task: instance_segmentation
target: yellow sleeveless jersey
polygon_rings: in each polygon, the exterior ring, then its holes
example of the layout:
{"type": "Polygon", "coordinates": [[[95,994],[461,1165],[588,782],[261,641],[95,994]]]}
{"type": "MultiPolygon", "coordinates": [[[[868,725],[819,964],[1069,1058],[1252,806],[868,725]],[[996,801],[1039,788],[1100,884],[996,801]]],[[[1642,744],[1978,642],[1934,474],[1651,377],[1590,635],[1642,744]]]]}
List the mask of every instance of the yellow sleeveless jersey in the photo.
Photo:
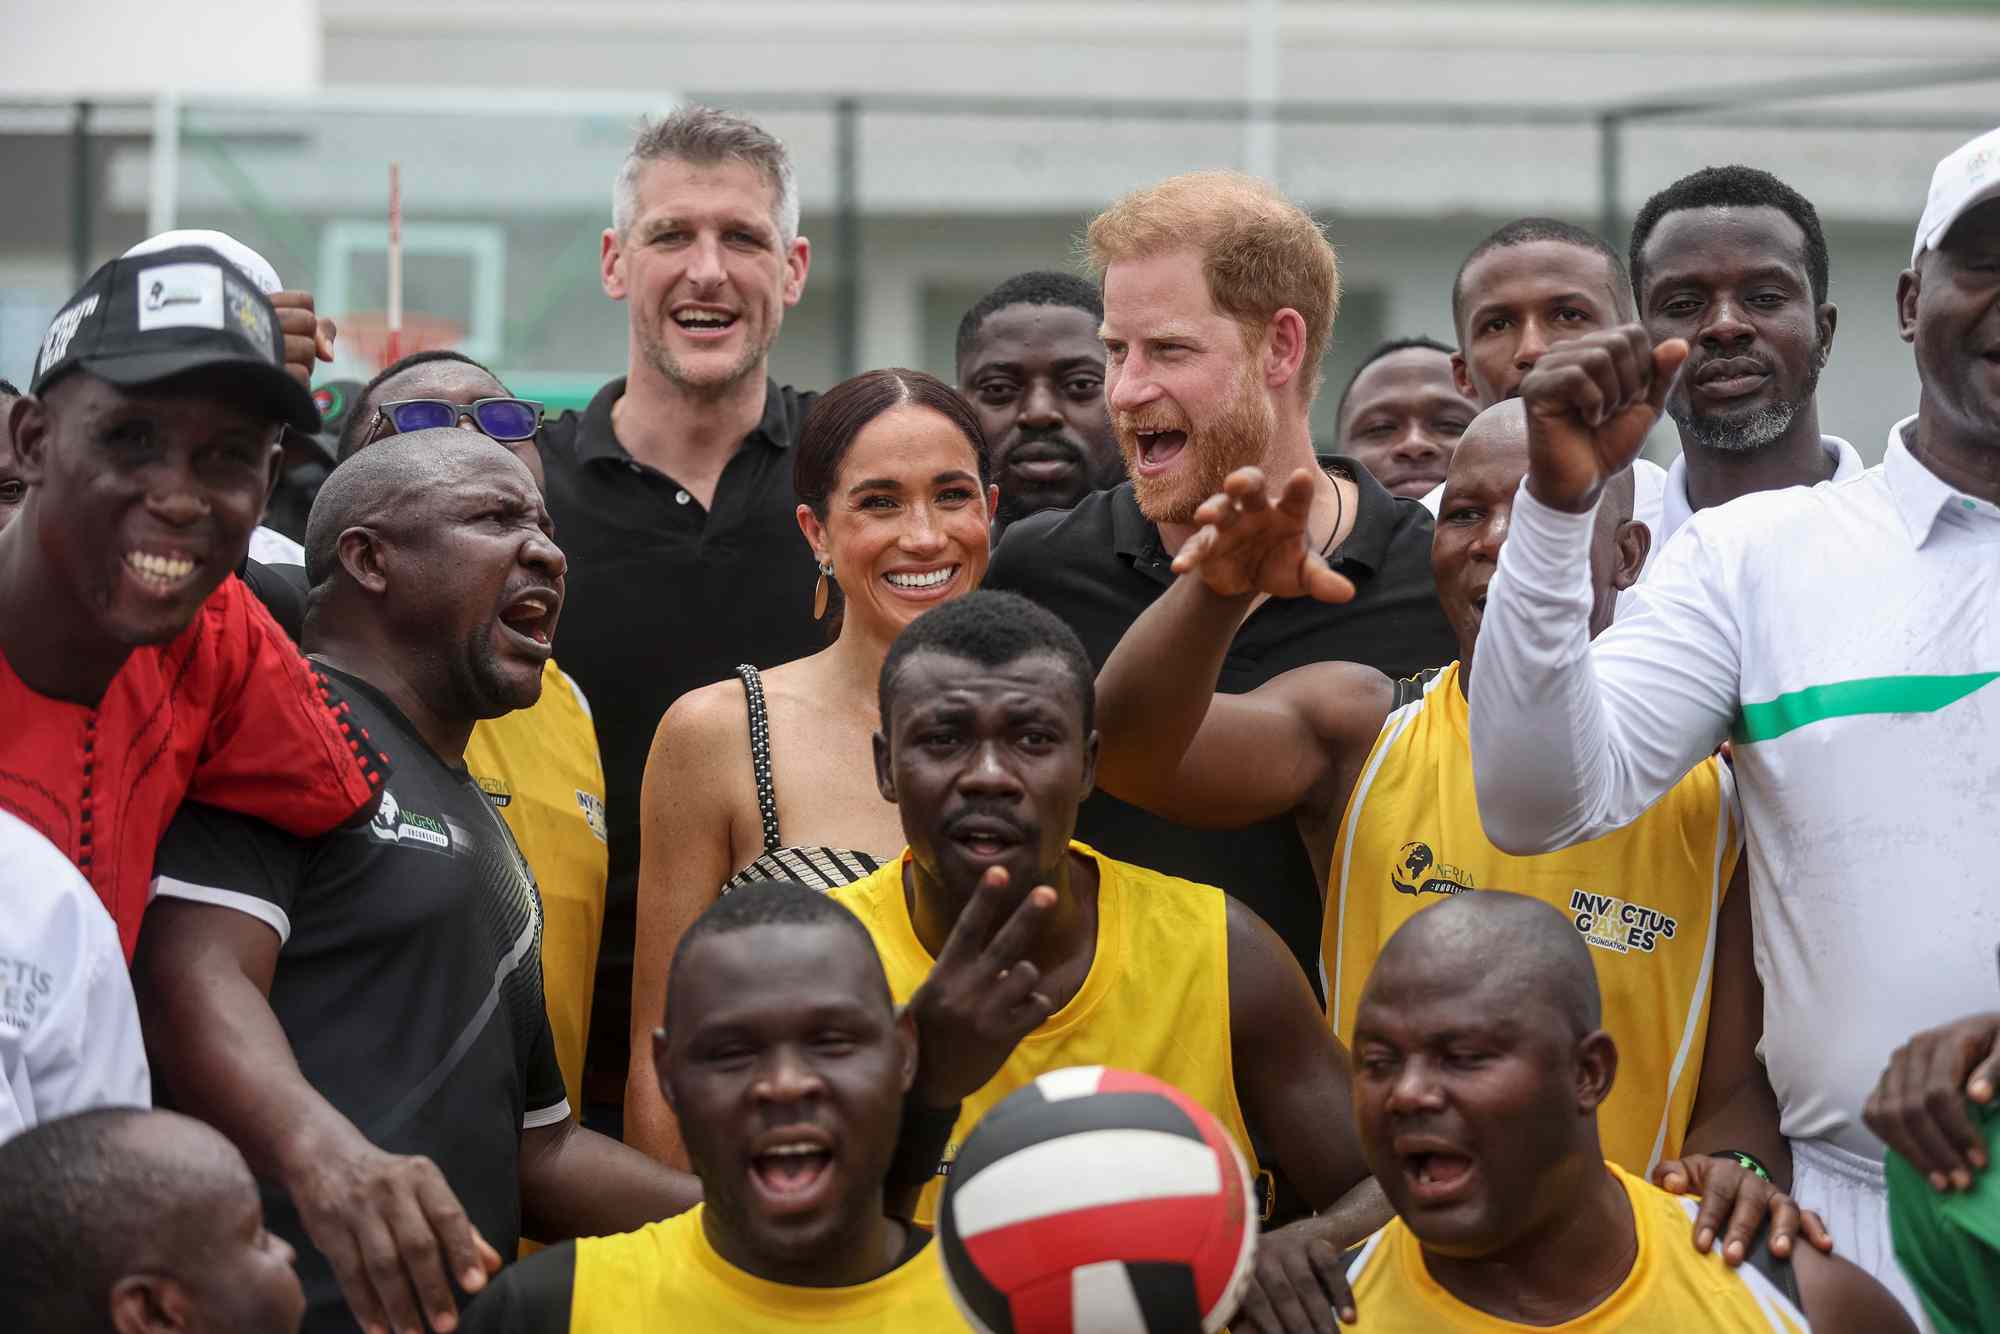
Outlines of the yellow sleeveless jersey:
{"type": "MultiPolygon", "coordinates": [[[[923,1190],[915,1221],[931,1227],[944,1177],[967,1135],[989,1109],[1042,1074],[1070,1066],[1103,1065],[1142,1072],[1173,1084],[1207,1108],[1234,1137],[1254,1174],[1258,1167],[1236,1094],[1231,1047],[1226,899],[1220,890],[1116,861],[1074,841],[1071,850],[1094,861],[1099,873],[1096,953],[1082,987],[1070,1001],[1018,1044],[997,1076],[964,1103],[937,1180],[923,1190]]],[[[917,938],[909,917],[903,883],[908,851],[900,859],[828,894],[859,915],[875,940],[896,1003],[903,1004],[928,975],[934,961],[917,938]]]]}
{"type": "Polygon", "coordinates": [[[568,1334],[759,1334],[808,1328],[828,1334],[948,1334],[969,1329],[949,1296],[935,1240],[880,1278],[848,1288],[796,1288],[758,1278],[730,1264],[711,1245],[701,1225],[702,1206],[627,1234],[577,1241],[568,1334]]]}
{"type": "Polygon", "coordinates": [[[1443,1330],[1490,1334],[1529,1328],[1575,1334],[1807,1334],[1804,1316],[1751,1264],[1729,1269],[1716,1246],[1706,1256],[1694,1249],[1690,1237],[1698,1202],[1688,1197],[1673,1196],[1607,1162],[1631,1200],[1638,1241],[1636,1262],[1625,1280],[1604,1302],[1584,1315],[1555,1326],[1527,1326],[1505,1321],[1460,1302],[1430,1276],[1417,1239],[1399,1217],[1366,1242],[1348,1269],[1361,1334],[1431,1334],[1443,1330]]]}
{"type": "Polygon", "coordinates": [[[544,913],[542,957],[547,1011],[571,1109],[582,1107],[580,1084],[604,908],[608,858],[604,779],[592,717],[580,691],[552,660],[544,666],[541,697],[529,708],[477,723],[464,754],[467,768],[502,816],[538,882],[544,913]]]}
{"type": "Polygon", "coordinates": [[[1694,1100],[1705,1044],[1717,919],[1741,847],[1732,782],[1725,766],[1712,758],[1700,764],[1633,824],[1566,850],[1526,858],[1503,853],[1487,840],[1478,814],[1468,736],[1468,710],[1456,663],[1425,677],[1398,684],[1398,699],[1356,781],[1333,848],[1320,962],[1334,1032],[1351,1046],[1358,1002],[1368,974],[1391,934],[1414,914],[1450,895],[1480,889],[1508,890],[1543,900],[1563,912],[1590,947],[1602,995],[1604,1020],[1620,1051],[1618,1079],[1598,1118],[1607,1157],[1633,1172],[1646,1173],[1657,1161],[1678,1156],[1694,1100]]]}

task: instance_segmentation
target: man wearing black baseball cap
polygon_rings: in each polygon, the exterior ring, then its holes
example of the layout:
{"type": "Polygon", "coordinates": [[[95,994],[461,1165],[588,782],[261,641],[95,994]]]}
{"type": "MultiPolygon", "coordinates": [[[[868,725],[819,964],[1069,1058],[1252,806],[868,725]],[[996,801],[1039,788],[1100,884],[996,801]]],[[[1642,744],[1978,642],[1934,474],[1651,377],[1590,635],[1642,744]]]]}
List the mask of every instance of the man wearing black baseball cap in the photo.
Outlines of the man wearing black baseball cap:
{"type": "Polygon", "coordinates": [[[39,349],[29,395],[12,402],[8,422],[27,497],[0,537],[0,717],[0,804],[51,840],[79,866],[117,921],[128,957],[136,939],[159,836],[184,797],[257,816],[300,836],[321,835],[374,805],[386,762],[350,721],[335,686],[309,666],[233,572],[241,566],[280,459],[279,428],[318,429],[320,416],[305,386],[285,370],[283,335],[270,300],[221,254],[189,245],[110,261],[56,315],[39,349]]]}

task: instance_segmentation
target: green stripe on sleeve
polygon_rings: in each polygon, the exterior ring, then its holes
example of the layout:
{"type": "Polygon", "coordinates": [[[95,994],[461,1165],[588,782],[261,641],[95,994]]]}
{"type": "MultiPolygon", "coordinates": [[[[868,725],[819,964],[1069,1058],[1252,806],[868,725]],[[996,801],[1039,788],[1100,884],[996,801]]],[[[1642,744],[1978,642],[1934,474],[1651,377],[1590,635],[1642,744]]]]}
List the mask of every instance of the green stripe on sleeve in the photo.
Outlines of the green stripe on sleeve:
{"type": "Polygon", "coordinates": [[[1937,712],[2000,678],[2000,671],[1956,675],[1909,675],[1866,678],[1813,686],[1785,693],[1765,702],[1743,705],[1731,738],[1740,744],[1772,740],[1798,728],[1830,718],[1868,714],[1937,712]]]}

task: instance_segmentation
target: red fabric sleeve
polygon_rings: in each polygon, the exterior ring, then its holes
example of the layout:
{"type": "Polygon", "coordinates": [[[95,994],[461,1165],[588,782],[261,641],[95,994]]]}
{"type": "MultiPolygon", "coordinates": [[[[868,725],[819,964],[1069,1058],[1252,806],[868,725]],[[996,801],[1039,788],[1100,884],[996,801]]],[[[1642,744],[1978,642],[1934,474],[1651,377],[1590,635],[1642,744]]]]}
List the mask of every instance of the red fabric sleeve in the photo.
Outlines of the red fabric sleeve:
{"type": "Polygon", "coordinates": [[[359,724],[351,718],[335,684],[306,660],[254,595],[232,574],[203,609],[210,621],[218,682],[215,705],[187,798],[262,820],[298,837],[317,837],[373,810],[389,768],[388,757],[379,753],[359,724]]]}

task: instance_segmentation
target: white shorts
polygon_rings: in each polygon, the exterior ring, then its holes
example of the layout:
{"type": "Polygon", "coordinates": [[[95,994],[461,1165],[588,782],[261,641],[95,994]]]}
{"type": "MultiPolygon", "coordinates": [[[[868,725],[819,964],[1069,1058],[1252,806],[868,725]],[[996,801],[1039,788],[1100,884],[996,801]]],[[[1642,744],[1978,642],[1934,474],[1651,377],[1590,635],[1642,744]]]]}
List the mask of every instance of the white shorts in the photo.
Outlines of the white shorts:
{"type": "Polygon", "coordinates": [[[1792,1197],[1801,1209],[1812,1209],[1820,1215],[1834,1238],[1835,1254],[1859,1266],[1887,1287],[1926,1334],[1931,1330],[1913,1286],[1901,1271],[1893,1250],[1885,1175],[1881,1163],[1819,1140],[1792,1140],[1793,1170],[1792,1197]]]}

